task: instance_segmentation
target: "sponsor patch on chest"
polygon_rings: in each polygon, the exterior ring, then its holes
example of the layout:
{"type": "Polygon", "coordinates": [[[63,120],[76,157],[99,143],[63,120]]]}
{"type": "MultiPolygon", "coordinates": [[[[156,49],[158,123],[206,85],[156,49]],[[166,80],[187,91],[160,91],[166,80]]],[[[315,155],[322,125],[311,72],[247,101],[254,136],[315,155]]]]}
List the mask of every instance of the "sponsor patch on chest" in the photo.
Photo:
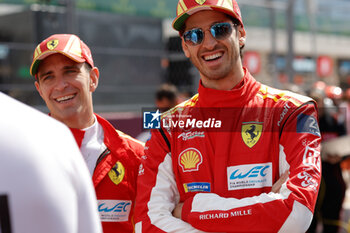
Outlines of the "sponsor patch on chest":
{"type": "Polygon", "coordinates": [[[198,171],[199,169],[200,164],[202,164],[203,160],[202,153],[201,155],[200,151],[194,148],[189,148],[181,152],[178,158],[178,162],[180,167],[181,167],[183,172],[187,172],[198,171]]]}
{"type": "Polygon", "coordinates": [[[101,221],[104,222],[121,222],[128,221],[132,203],[130,200],[98,200],[98,209],[100,216],[101,221]]]}
{"type": "Polygon", "coordinates": [[[253,188],[272,187],[272,163],[270,162],[268,163],[252,164],[233,166],[227,168],[227,178],[228,190],[232,190],[249,189],[253,188]]]}
{"type": "Polygon", "coordinates": [[[263,127],[263,123],[261,122],[244,122],[242,125],[241,135],[244,143],[250,148],[252,148],[259,140],[261,136],[263,127]]]}
{"type": "Polygon", "coordinates": [[[112,168],[108,173],[108,175],[112,182],[117,185],[122,181],[125,175],[125,169],[122,163],[118,161],[112,168]]]}
{"type": "Polygon", "coordinates": [[[183,184],[185,192],[185,193],[190,192],[210,192],[211,190],[211,184],[207,182],[196,182],[192,183],[185,183],[183,184]]]}

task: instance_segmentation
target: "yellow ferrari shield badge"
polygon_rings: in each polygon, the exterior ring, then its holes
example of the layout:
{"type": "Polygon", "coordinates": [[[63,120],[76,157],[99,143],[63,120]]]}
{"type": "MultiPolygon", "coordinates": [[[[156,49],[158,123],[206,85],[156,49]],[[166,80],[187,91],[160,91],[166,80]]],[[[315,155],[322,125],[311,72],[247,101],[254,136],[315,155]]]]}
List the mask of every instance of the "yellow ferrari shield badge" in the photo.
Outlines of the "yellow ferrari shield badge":
{"type": "Polygon", "coordinates": [[[121,162],[118,161],[108,173],[109,178],[110,176],[111,181],[117,185],[123,180],[125,173],[125,169],[121,162]]]}
{"type": "Polygon", "coordinates": [[[201,5],[207,1],[205,0],[195,0],[197,3],[201,5]]]}
{"type": "Polygon", "coordinates": [[[262,127],[262,122],[244,122],[242,125],[242,130],[241,132],[242,138],[245,144],[250,148],[252,148],[259,140],[261,136],[263,125],[262,127]]]}
{"type": "Polygon", "coordinates": [[[47,42],[47,48],[50,50],[52,50],[56,48],[59,42],[57,39],[52,39],[54,40],[49,40],[51,41],[47,42]]]}

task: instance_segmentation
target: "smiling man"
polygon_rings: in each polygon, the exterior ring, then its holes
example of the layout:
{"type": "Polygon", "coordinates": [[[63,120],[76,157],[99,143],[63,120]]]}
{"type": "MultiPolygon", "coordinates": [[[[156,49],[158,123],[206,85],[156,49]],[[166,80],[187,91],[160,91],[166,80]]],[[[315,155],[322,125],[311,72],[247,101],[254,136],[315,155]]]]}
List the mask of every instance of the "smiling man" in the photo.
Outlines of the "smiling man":
{"type": "Polygon", "coordinates": [[[189,58],[200,74],[198,94],[162,115],[160,119],[169,119],[173,122],[206,122],[211,119],[221,123],[219,128],[205,128],[204,124],[177,127],[178,123],[169,128],[163,124],[160,129],[154,129],[150,140],[146,143],[145,155],[142,159],[143,166],[139,173],[136,207],[136,232],[143,232],[281,232],[301,233],[307,230],[312,218],[321,178],[320,167],[320,134],[317,121],[316,105],[312,99],[286,91],[278,90],[262,84],[255,80],[249,72],[242,64],[241,51],[245,44],[246,33],[239,8],[235,0],[179,0],[177,8],[177,16],[173,22],[174,29],[179,31],[185,56],[189,58]]]}
{"type": "Polygon", "coordinates": [[[50,116],[66,124],[71,130],[86,162],[93,180],[97,198],[99,211],[104,233],[111,233],[117,230],[123,232],[134,232],[133,220],[136,191],[136,182],[137,174],[140,163],[140,158],[143,154],[143,145],[137,141],[119,131],[116,131],[110,123],[100,116],[94,113],[92,93],[97,89],[99,78],[99,70],[94,64],[90,50],[86,44],[75,35],[69,34],[57,34],[51,36],[39,44],[35,50],[30,71],[35,78],[35,86],[50,111],[50,116]]]}

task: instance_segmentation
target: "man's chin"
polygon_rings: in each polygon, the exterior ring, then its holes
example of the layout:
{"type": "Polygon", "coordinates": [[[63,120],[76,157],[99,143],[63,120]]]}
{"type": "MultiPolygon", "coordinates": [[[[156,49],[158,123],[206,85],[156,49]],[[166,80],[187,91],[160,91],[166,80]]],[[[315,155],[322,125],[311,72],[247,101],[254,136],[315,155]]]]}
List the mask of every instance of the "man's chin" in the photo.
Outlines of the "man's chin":
{"type": "Polygon", "coordinates": [[[69,109],[71,110],[63,110],[56,112],[52,113],[51,111],[51,116],[56,119],[63,122],[67,120],[69,120],[76,117],[77,115],[77,111],[75,110],[69,109]]]}
{"type": "Polygon", "coordinates": [[[221,73],[215,72],[205,72],[204,75],[208,80],[212,80],[213,81],[217,80],[221,80],[225,78],[226,76],[227,78],[227,74],[224,74],[220,72],[221,73]]]}

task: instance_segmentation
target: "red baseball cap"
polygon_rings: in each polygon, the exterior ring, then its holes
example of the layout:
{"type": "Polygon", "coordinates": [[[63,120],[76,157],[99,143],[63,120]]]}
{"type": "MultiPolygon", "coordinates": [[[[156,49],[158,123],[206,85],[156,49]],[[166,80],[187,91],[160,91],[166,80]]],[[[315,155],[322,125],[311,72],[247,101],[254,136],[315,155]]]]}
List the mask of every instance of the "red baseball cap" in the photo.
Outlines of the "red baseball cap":
{"type": "Polygon", "coordinates": [[[33,55],[33,60],[30,69],[30,74],[34,76],[37,74],[40,62],[50,55],[57,53],[62,54],[75,61],[79,63],[86,62],[92,67],[94,67],[93,59],[89,48],[78,36],[71,34],[56,34],[49,37],[40,43],[36,48],[33,55]]]}
{"type": "Polygon", "coordinates": [[[174,20],[172,25],[175,30],[180,31],[182,28],[186,20],[192,15],[202,10],[212,10],[222,12],[238,20],[243,28],[244,32],[245,32],[242,19],[240,10],[238,5],[235,0],[179,0],[177,7],[176,17],[174,20]]]}

